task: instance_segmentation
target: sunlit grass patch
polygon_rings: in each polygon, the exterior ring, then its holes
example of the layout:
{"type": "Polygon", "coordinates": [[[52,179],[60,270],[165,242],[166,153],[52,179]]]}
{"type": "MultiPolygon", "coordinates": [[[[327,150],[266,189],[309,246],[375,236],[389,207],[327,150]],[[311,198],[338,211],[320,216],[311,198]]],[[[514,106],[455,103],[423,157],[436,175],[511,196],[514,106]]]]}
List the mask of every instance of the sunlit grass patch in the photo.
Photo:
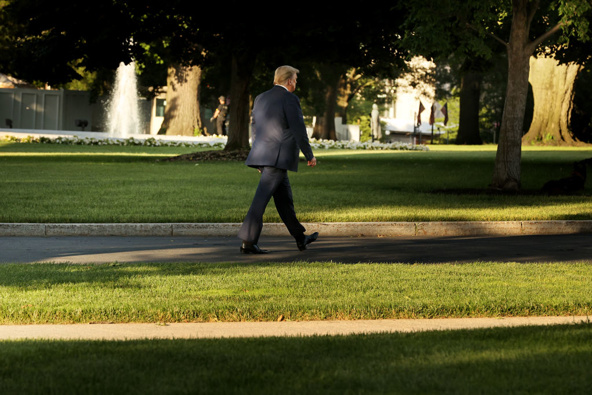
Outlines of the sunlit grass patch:
{"type": "Polygon", "coordinates": [[[288,320],[468,317],[525,316],[534,315],[583,315],[592,312],[592,295],[589,291],[592,268],[590,263],[568,264],[538,264],[492,263],[422,265],[390,264],[288,263],[268,264],[146,263],[142,264],[86,265],[48,264],[14,265],[0,265],[0,296],[3,302],[0,308],[0,323],[165,322],[244,321],[272,321],[281,316],[288,320]]]}
{"type": "MultiPolygon", "coordinates": [[[[321,150],[317,152],[319,165],[313,169],[307,168],[303,162],[299,172],[290,174],[297,214],[302,222],[469,221],[540,220],[592,219],[591,187],[570,196],[547,196],[539,192],[545,181],[570,175],[573,161],[592,157],[592,149],[524,149],[522,162],[523,192],[503,195],[487,192],[491,179],[496,152],[489,147],[468,148],[451,146],[424,152],[395,151],[321,150]]],[[[199,222],[241,222],[252,200],[259,176],[256,171],[237,161],[162,162],[162,158],[192,151],[188,148],[147,147],[60,146],[53,151],[42,144],[5,144],[0,146],[0,222],[199,222]]],[[[265,221],[280,222],[279,217],[271,204],[265,216],[265,221]]]]}

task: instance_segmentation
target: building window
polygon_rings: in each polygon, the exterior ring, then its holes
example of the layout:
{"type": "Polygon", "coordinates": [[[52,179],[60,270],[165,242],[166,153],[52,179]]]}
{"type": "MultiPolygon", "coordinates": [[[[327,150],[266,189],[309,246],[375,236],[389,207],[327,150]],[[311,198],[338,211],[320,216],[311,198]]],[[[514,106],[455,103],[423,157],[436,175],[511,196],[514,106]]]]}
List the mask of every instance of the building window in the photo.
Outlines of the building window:
{"type": "Polygon", "coordinates": [[[156,99],[155,116],[158,117],[164,117],[164,113],[166,104],[166,100],[164,99],[156,99]]]}

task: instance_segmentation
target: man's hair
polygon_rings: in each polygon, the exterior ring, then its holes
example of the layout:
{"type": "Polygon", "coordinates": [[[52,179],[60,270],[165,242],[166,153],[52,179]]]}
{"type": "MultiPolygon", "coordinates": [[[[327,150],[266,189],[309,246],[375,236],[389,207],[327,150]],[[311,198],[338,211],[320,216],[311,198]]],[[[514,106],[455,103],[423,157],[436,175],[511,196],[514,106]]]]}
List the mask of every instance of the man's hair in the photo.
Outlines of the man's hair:
{"type": "Polygon", "coordinates": [[[277,68],[275,72],[274,79],[274,84],[277,84],[284,85],[286,81],[292,79],[298,72],[299,74],[299,70],[291,66],[285,65],[277,68]]]}

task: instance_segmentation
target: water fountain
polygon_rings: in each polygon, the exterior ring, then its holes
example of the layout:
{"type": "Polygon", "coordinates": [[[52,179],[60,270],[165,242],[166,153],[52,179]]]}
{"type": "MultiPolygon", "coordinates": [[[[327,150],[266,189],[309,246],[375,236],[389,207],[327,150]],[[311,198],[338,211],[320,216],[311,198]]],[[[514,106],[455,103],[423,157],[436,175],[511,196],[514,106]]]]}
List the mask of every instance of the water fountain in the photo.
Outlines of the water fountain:
{"type": "Polygon", "coordinates": [[[138,101],[137,80],[134,61],[126,65],[122,62],[117,69],[115,83],[111,96],[108,108],[108,113],[107,130],[110,136],[115,137],[127,138],[142,133],[140,125],[140,114],[138,101]]]}
{"type": "MultiPolygon", "coordinates": [[[[126,64],[121,63],[116,71],[116,76],[113,89],[108,99],[102,102],[103,106],[100,116],[93,119],[94,110],[89,103],[89,107],[85,108],[81,103],[72,101],[75,105],[67,106],[70,100],[64,101],[63,96],[64,92],[38,90],[34,97],[38,97],[39,102],[44,102],[44,95],[49,94],[53,96],[61,95],[59,101],[66,110],[60,112],[73,114],[71,122],[66,119],[63,128],[39,129],[33,126],[27,126],[17,125],[13,130],[11,122],[10,128],[0,128],[0,137],[11,136],[20,139],[38,138],[42,137],[54,140],[58,138],[63,139],[64,143],[74,140],[76,144],[91,144],[104,140],[110,143],[117,142],[131,138],[141,143],[147,140],[158,140],[158,144],[197,143],[226,144],[226,137],[200,136],[172,136],[144,133],[151,121],[149,106],[144,106],[146,113],[142,113],[142,103],[146,102],[139,99],[135,63],[126,64]],[[98,132],[94,127],[102,129],[98,132]],[[91,129],[86,132],[85,128],[91,129]]],[[[70,93],[77,99],[83,96],[87,103],[89,97],[80,92],[72,91],[65,91],[70,93]]],[[[49,115],[56,113],[53,107],[49,115]]],[[[39,114],[43,120],[45,114],[39,114]]],[[[39,111],[45,111],[44,107],[39,111]]],[[[60,120],[65,117],[60,116],[60,120]]]]}

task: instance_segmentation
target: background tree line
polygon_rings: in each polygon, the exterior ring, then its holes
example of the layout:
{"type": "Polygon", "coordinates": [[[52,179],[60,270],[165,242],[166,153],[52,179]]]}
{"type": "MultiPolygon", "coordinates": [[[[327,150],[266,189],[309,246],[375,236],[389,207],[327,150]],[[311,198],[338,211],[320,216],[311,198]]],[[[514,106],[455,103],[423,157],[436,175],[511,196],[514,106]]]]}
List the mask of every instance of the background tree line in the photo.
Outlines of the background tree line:
{"type": "Polygon", "coordinates": [[[504,190],[520,189],[520,156],[522,142],[570,144],[590,141],[590,105],[576,93],[589,91],[589,24],[592,12],[590,0],[426,1],[410,0],[389,5],[358,7],[355,12],[341,12],[337,3],[304,2],[272,10],[239,1],[225,1],[222,19],[218,5],[196,5],[182,0],[170,0],[165,4],[151,0],[96,0],[92,2],[72,2],[64,0],[1,0],[0,60],[3,72],[25,79],[59,85],[80,78],[79,70],[96,73],[95,88],[100,89],[108,83],[107,77],[122,62],[135,61],[140,67],[143,86],[162,86],[166,77],[167,105],[163,127],[168,134],[192,134],[203,127],[200,117],[200,102],[224,93],[231,98],[227,150],[248,149],[248,129],[250,106],[253,96],[270,86],[272,71],[280,64],[294,64],[304,72],[298,91],[310,114],[316,117],[314,136],[335,139],[335,113],[347,118],[348,104],[356,93],[382,79],[393,79],[405,70],[405,61],[416,55],[432,59],[449,75],[452,89],[439,90],[438,100],[456,93],[459,99],[459,127],[456,142],[460,144],[482,144],[481,127],[486,121],[496,128],[499,121],[498,150],[491,187],[504,190]]]}

